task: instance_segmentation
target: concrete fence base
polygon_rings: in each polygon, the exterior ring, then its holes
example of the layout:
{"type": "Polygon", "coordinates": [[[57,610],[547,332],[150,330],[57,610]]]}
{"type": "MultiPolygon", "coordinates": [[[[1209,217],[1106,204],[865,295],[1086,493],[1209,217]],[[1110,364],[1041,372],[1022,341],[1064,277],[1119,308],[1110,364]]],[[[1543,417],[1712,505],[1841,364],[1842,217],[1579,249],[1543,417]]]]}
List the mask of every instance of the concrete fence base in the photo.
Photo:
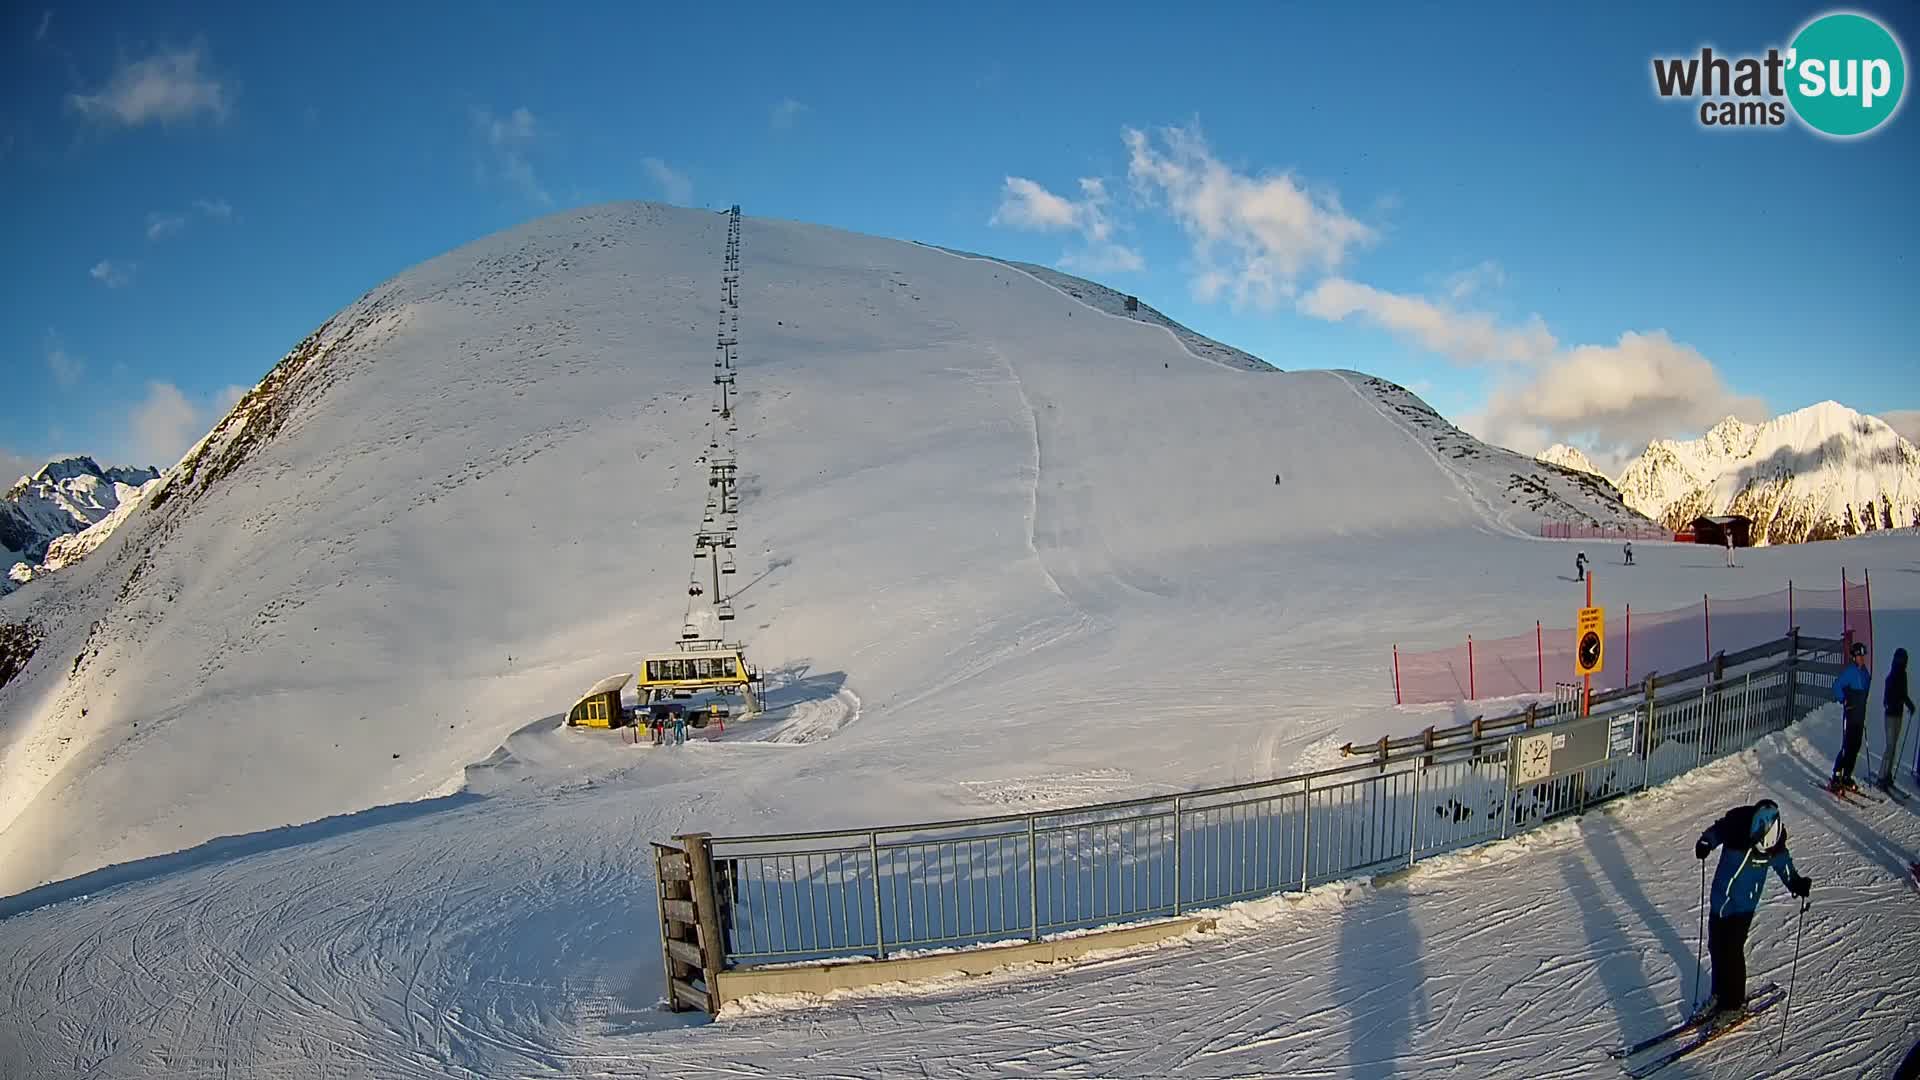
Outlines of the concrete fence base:
{"type": "Polygon", "coordinates": [[[1173,939],[1192,932],[1210,932],[1216,927],[1215,918],[1190,916],[1091,932],[1075,936],[926,955],[762,968],[739,968],[717,972],[715,991],[720,1004],[762,994],[825,994],[832,991],[925,980],[954,975],[978,976],[1015,965],[1034,963],[1046,964],[1075,959],[1096,951],[1134,947],[1173,939]]]}

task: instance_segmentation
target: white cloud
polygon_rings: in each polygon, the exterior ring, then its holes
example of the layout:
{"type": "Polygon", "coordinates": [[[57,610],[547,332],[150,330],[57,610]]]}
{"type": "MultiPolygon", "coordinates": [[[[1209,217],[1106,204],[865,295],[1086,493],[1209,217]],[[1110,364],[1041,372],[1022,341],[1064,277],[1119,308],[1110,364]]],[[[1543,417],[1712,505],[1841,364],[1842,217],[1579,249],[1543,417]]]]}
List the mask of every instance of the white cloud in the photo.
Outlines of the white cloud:
{"type": "Polygon", "coordinates": [[[1920,410],[1893,410],[1880,413],[1879,417],[1903,437],[1910,442],[1920,445],[1920,410]]]}
{"type": "Polygon", "coordinates": [[[233,207],[225,199],[196,199],[193,204],[195,208],[210,219],[225,221],[230,220],[233,214],[233,207]]]}
{"type": "Polygon", "coordinates": [[[130,283],[136,268],[136,263],[117,263],[110,259],[102,259],[89,270],[90,276],[110,288],[119,288],[130,283]]]}
{"type": "Polygon", "coordinates": [[[1733,392],[1709,360],[1692,347],[1672,341],[1664,330],[1643,333],[1627,332],[1614,345],[1582,345],[1566,351],[1497,387],[1484,411],[1462,423],[1482,439],[1533,455],[1555,441],[1578,445],[1608,469],[1643,450],[1652,439],[1681,437],[1702,431],[1730,414],[1755,421],[1768,415],[1762,400],[1733,392]]]}
{"type": "Polygon", "coordinates": [[[156,241],[183,229],[186,224],[186,218],[182,215],[155,211],[148,214],[146,235],[149,241],[156,241]]]}
{"type": "Polygon", "coordinates": [[[1103,181],[1097,178],[1080,179],[1081,198],[1076,200],[1057,195],[1029,178],[1006,176],[1001,203],[988,224],[1040,232],[1079,232],[1084,242],[1083,249],[1064,254],[1058,261],[1060,268],[1091,272],[1139,271],[1145,264],[1141,254],[1113,239],[1114,226],[1106,211],[1110,200],[1103,181]]]}
{"type": "Polygon", "coordinates": [[[153,380],[148,385],[147,395],[132,408],[128,426],[133,438],[132,449],[136,463],[156,465],[164,469],[179,461],[187,449],[202,438],[245,392],[245,388],[234,386],[224,387],[200,403],[193,401],[174,384],[153,380]]]}
{"type": "Polygon", "coordinates": [[[1005,190],[1001,204],[988,224],[1038,231],[1051,231],[1081,228],[1084,206],[1050,192],[1037,182],[1025,178],[1009,176],[1005,178],[1005,190]]]}
{"type": "Polygon", "coordinates": [[[1521,328],[1502,328],[1490,314],[1457,311],[1420,297],[1393,293],[1338,277],[1325,278],[1297,302],[1304,314],[1335,322],[1356,315],[1431,350],[1467,363],[1509,362],[1522,363],[1542,361],[1558,350],[1558,342],[1537,317],[1521,328]]]}
{"type": "Polygon", "coordinates": [[[1129,128],[1122,133],[1130,154],[1129,177],[1142,196],[1163,201],[1192,244],[1196,268],[1193,290],[1204,301],[1230,293],[1235,303],[1271,307],[1294,290],[1296,280],[1306,272],[1337,270],[1351,251],[1376,239],[1374,229],[1345,213],[1334,193],[1312,191],[1290,174],[1255,176],[1238,173],[1213,156],[1203,137],[1196,130],[1174,127],[1160,131],[1163,149],[1143,131],[1129,128]]]}
{"type": "Polygon", "coordinates": [[[504,116],[495,116],[490,109],[476,106],[469,110],[475,131],[485,145],[490,165],[481,169],[482,175],[496,176],[518,190],[530,200],[543,206],[552,205],[553,200],[540,181],[526,153],[539,137],[537,122],[530,110],[523,106],[504,116]]]}
{"type": "Polygon", "coordinates": [[[204,46],[197,44],[188,49],[164,50],[137,61],[125,62],[113,73],[107,84],[95,93],[68,95],[68,106],[93,119],[133,127],[156,121],[164,123],[190,119],[203,112],[223,121],[229,109],[227,89],[219,79],[201,71],[204,46]]]}
{"type": "Polygon", "coordinates": [[[60,336],[50,329],[45,336],[45,350],[47,364],[57,383],[64,388],[70,388],[78,384],[84,374],[86,365],[84,359],[69,352],[60,336]]]}
{"type": "Polygon", "coordinates": [[[694,184],[685,174],[674,169],[661,159],[649,156],[642,161],[643,167],[652,182],[670,203],[686,205],[691,202],[694,184]]]}
{"type": "Polygon", "coordinates": [[[773,106],[770,113],[770,125],[777,130],[791,129],[803,113],[810,111],[810,107],[792,98],[785,98],[773,106]]]}
{"type": "Polygon", "coordinates": [[[35,32],[34,39],[36,43],[44,41],[48,34],[54,13],[52,8],[44,11],[35,32]]]}
{"type": "Polygon", "coordinates": [[[1446,293],[1450,299],[1457,302],[1467,300],[1475,294],[1499,289],[1505,285],[1504,271],[1496,262],[1485,260],[1472,267],[1446,276],[1443,282],[1446,293]]]}

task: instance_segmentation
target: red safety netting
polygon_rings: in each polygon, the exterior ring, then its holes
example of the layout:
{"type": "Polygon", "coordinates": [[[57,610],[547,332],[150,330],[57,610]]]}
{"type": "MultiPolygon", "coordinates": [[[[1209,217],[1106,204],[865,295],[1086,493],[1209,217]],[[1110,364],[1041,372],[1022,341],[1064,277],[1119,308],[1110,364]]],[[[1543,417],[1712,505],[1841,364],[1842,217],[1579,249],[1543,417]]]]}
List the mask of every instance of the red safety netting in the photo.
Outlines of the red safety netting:
{"type": "Polygon", "coordinates": [[[1633,526],[1606,524],[1581,524],[1558,522],[1541,522],[1539,534],[1542,538],[1557,539],[1586,539],[1672,541],[1676,535],[1673,531],[1654,526],[1633,526]]]}
{"type": "Polygon", "coordinates": [[[1855,641],[1863,643],[1867,646],[1869,667],[1873,666],[1874,656],[1872,627],[1870,586],[1866,580],[1850,581],[1843,571],[1843,617],[1847,628],[1853,631],[1855,641]]]}
{"type": "MultiPolygon", "coordinates": [[[[1608,614],[1604,666],[1593,682],[1596,687],[1624,687],[1657,672],[1678,670],[1710,660],[1716,653],[1732,653],[1780,639],[1795,627],[1812,636],[1839,637],[1849,630],[1872,651],[1870,588],[1865,580],[1854,582],[1844,576],[1842,589],[1789,588],[1760,596],[1726,599],[1704,596],[1691,605],[1658,612],[1638,612],[1629,607],[1608,614]]],[[[1504,638],[1472,638],[1451,648],[1417,652],[1394,650],[1396,702],[1416,704],[1546,693],[1557,683],[1576,681],[1574,629],[1536,625],[1534,630],[1504,638]]]]}

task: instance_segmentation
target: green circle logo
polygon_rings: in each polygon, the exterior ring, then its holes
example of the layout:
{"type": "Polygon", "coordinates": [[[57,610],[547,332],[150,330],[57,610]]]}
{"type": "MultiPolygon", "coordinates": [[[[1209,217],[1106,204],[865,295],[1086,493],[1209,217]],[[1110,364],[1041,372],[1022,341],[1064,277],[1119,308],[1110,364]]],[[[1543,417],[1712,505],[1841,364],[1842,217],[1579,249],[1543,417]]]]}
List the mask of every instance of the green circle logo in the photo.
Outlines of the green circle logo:
{"type": "Polygon", "coordinates": [[[1833,13],[1813,20],[1796,35],[1789,50],[1788,98],[1800,119],[1818,132],[1841,138],[1862,135],[1880,126],[1896,112],[1903,96],[1905,77],[1904,53],[1895,37],[1875,20],[1855,13],[1833,13]]]}

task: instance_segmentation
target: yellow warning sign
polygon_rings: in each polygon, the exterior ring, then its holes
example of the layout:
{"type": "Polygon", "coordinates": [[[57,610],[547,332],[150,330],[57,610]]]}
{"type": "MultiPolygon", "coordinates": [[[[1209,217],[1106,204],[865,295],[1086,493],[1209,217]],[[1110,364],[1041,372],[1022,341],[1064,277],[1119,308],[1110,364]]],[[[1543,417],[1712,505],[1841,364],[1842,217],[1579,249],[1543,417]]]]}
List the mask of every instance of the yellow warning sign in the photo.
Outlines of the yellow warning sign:
{"type": "Polygon", "coordinates": [[[1589,676],[1603,671],[1604,655],[1604,609],[1600,607],[1587,607],[1578,610],[1576,625],[1576,642],[1575,671],[1577,675],[1589,676]]]}

